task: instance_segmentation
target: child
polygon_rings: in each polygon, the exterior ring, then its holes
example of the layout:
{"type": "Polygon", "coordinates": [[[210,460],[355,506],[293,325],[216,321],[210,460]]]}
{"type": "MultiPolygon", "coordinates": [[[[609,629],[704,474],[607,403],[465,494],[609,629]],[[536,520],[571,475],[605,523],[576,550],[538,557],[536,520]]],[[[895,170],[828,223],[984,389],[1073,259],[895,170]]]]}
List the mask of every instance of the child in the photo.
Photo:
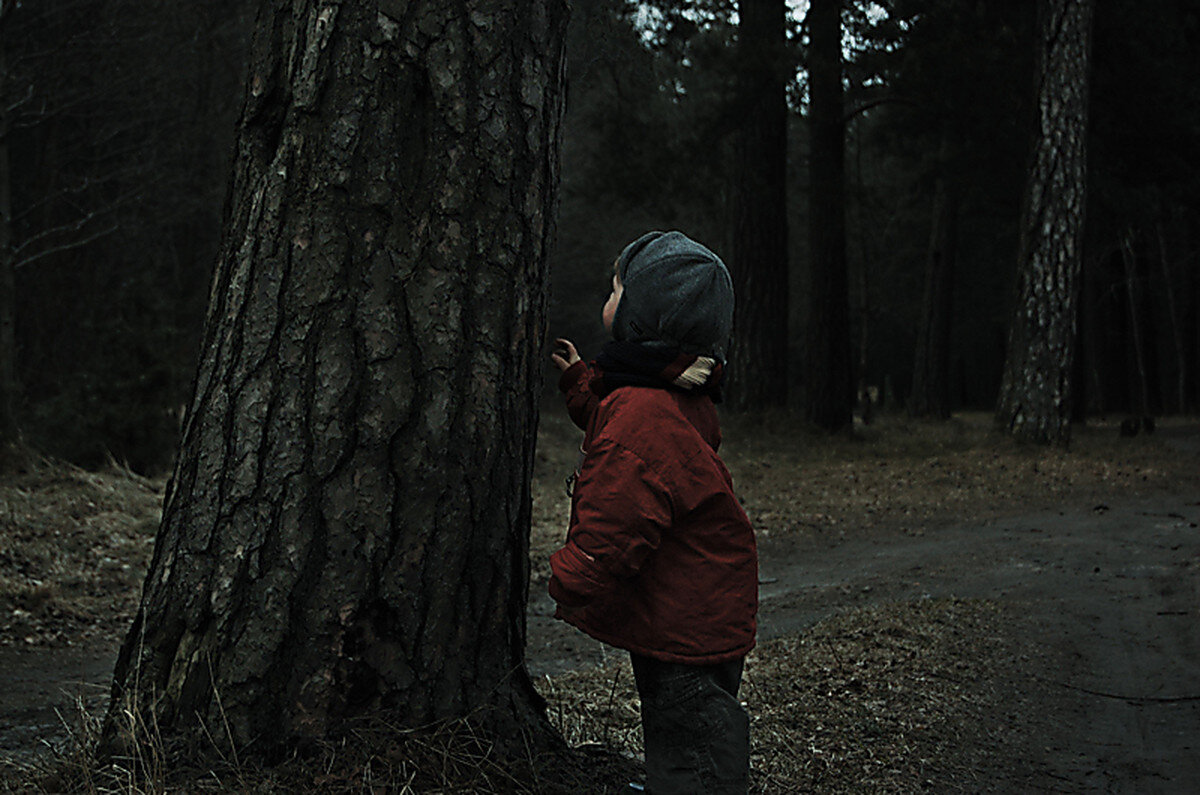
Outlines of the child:
{"type": "Polygon", "coordinates": [[[755,643],[757,599],[757,559],[754,533],[733,491],[730,475],[717,454],[721,434],[715,409],[725,348],[732,327],[733,295],[729,273],[717,255],[678,232],[649,232],[626,247],[614,265],[612,289],[601,318],[613,337],[593,363],[583,363],[570,340],[560,339],[551,360],[563,371],[560,382],[571,418],[585,431],[583,456],[575,477],[570,524],[565,545],[551,557],[550,593],[558,603],[557,616],[605,643],[629,650],[641,703],[648,793],[745,793],[749,780],[749,720],[737,697],[744,659],[755,643]]]}

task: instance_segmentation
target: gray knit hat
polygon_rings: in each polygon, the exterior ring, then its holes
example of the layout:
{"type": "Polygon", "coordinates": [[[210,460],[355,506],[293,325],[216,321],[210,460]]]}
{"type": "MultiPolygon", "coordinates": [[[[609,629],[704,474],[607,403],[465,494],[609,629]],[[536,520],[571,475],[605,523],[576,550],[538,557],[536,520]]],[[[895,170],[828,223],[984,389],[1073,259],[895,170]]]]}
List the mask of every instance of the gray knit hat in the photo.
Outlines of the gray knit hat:
{"type": "Polygon", "coordinates": [[[716,254],[678,231],[662,232],[648,232],[627,246],[618,258],[617,271],[624,291],[615,313],[612,331],[616,340],[636,342],[660,342],[688,353],[709,356],[723,361],[733,322],[734,298],[731,278],[725,265],[716,254]]]}

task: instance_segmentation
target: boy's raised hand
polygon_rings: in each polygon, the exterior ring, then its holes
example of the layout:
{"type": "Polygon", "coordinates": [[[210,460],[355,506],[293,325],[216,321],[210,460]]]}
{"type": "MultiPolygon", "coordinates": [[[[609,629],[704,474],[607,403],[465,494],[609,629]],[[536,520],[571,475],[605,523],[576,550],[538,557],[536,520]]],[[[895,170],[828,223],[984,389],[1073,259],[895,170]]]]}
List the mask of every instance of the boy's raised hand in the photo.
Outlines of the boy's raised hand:
{"type": "Polygon", "coordinates": [[[562,371],[566,370],[581,359],[575,347],[571,341],[564,338],[559,338],[555,340],[556,347],[551,355],[552,362],[562,371]]]}

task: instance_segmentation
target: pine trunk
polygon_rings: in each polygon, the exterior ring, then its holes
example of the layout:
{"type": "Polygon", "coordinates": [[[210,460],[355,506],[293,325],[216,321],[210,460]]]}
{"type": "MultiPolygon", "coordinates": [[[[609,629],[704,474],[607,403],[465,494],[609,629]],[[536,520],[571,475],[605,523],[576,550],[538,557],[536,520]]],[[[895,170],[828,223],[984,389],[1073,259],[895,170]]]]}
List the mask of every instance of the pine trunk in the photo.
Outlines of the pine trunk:
{"type": "Polygon", "coordinates": [[[1085,200],[1087,104],[1092,0],[1042,0],[1039,41],[1038,129],[1024,204],[1018,264],[1018,290],[996,420],[999,427],[1020,440],[1046,444],[1070,443],[1071,381],[1074,354],[1077,290],[1085,200]]]}
{"type": "Polygon", "coordinates": [[[127,713],[160,731],[268,756],[338,732],[350,719],[387,709],[407,726],[478,712],[519,733],[542,726],[541,704],[524,669],[531,469],[540,383],[547,257],[555,207],[566,7],[560,0],[440,4],[366,0],[275,0],[260,10],[225,222],[222,252],[213,281],[199,370],[140,608],[119,656],[105,735],[108,748],[121,748],[127,713]]]}
{"type": "Polygon", "coordinates": [[[843,109],[840,0],[813,0],[809,9],[810,48],[809,53],[811,147],[809,221],[811,276],[806,335],[806,408],[808,420],[829,431],[848,427],[852,422],[853,388],[849,318],[849,290],[845,246],[844,135],[843,109]]]}
{"type": "Polygon", "coordinates": [[[784,32],[785,5],[782,0],[740,0],[739,47],[742,66],[741,95],[747,106],[738,142],[739,169],[735,203],[732,270],[737,306],[730,361],[729,406],[735,410],[750,411],[786,405],[788,382],[788,273],[786,203],[786,149],[787,129],[785,37],[784,32]]]}

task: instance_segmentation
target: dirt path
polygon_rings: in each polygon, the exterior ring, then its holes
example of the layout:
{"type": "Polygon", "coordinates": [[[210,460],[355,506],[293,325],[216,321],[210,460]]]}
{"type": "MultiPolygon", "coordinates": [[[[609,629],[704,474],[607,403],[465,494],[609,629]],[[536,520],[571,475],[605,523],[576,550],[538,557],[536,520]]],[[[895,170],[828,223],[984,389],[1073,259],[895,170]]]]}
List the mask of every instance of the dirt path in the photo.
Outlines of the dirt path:
{"type": "MultiPolygon", "coordinates": [[[[1170,494],[1157,497],[1078,505],[991,521],[954,524],[913,535],[817,540],[786,546],[763,546],[761,636],[768,638],[797,632],[840,610],[854,606],[937,597],[987,598],[1009,607],[1030,657],[1022,680],[1006,684],[1018,702],[1011,708],[1029,728],[1029,744],[994,783],[994,791],[1200,792],[1200,494],[1170,494]]],[[[538,597],[531,615],[531,667],[540,674],[603,658],[600,646],[548,617],[550,600],[538,597]]]]}
{"type": "Polygon", "coordinates": [[[96,713],[106,704],[117,652],[116,644],[101,644],[87,647],[46,648],[0,647],[0,759],[23,760],[46,748],[47,743],[58,743],[67,737],[67,725],[74,731],[81,717],[79,707],[81,703],[89,712],[96,713]]]}

